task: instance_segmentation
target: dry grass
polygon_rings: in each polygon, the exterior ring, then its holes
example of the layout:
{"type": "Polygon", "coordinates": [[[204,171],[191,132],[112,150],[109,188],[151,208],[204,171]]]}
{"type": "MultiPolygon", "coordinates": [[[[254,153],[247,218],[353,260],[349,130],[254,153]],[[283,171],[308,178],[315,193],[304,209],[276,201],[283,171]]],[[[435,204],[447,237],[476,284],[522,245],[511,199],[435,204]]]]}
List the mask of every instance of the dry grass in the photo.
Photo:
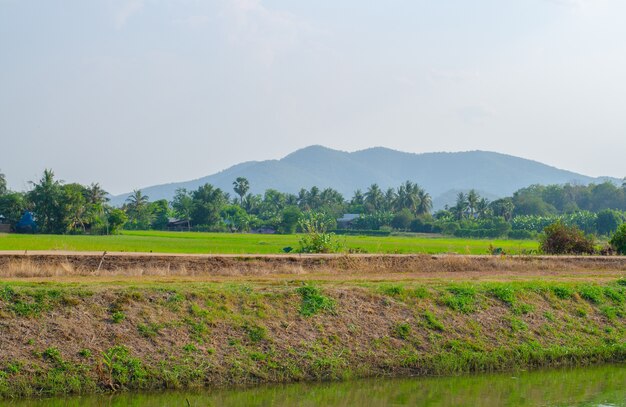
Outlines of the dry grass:
{"type": "Polygon", "coordinates": [[[621,276],[626,272],[626,257],[512,257],[447,255],[374,255],[244,256],[213,256],[124,254],[118,253],[104,254],[65,253],[61,254],[43,253],[31,254],[0,254],[0,278],[7,279],[39,278],[52,279],[68,279],[126,277],[135,279],[144,277],[159,278],[181,278],[193,280],[220,279],[244,279],[275,280],[287,278],[337,280],[392,280],[445,278],[458,279],[510,279],[549,276],[553,277],[602,278],[621,276]]]}

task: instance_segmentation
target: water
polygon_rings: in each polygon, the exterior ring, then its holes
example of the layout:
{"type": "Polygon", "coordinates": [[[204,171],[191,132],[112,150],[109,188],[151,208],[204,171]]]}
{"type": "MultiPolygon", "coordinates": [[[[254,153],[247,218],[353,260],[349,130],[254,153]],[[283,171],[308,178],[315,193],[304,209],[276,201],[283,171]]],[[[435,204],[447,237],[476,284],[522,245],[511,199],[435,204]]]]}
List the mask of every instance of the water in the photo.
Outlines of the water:
{"type": "Polygon", "coordinates": [[[512,374],[482,375],[440,378],[374,379],[327,383],[311,383],[211,391],[171,392],[140,394],[134,393],[113,395],[14,401],[8,405],[23,407],[54,407],[67,406],[72,407],[155,406],[302,406],[450,406],[517,406],[626,406],[626,365],[609,365],[584,368],[523,372],[512,374]]]}

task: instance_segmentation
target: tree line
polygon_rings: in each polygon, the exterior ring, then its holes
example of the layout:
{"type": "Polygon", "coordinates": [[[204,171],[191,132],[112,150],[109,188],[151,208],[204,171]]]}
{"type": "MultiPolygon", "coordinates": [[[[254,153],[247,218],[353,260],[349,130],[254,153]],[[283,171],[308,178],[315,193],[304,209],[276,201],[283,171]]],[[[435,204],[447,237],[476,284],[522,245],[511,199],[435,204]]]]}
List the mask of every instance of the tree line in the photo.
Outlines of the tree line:
{"type": "Polygon", "coordinates": [[[232,193],[206,183],[194,190],[178,189],[171,201],[163,200],[152,201],[140,190],[135,190],[120,208],[111,206],[104,190],[96,182],[88,186],[57,180],[52,170],[45,170],[41,178],[31,183],[31,189],[25,193],[7,190],[5,175],[0,173],[0,215],[18,231],[26,210],[33,214],[38,233],[80,233],[103,234],[115,233],[121,229],[144,230],[165,230],[174,218],[178,229],[202,231],[245,232],[257,229],[270,229],[280,233],[293,233],[299,230],[300,221],[310,213],[321,214],[331,230],[337,228],[336,220],[346,214],[358,214],[345,227],[364,233],[400,231],[447,234],[465,237],[494,237],[533,238],[547,226],[557,221],[576,226],[588,234],[611,235],[626,218],[626,184],[619,186],[609,182],[584,186],[571,184],[542,186],[535,185],[516,191],[512,196],[490,201],[474,190],[458,193],[455,204],[434,212],[432,199],[428,192],[414,182],[406,181],[395,188],[381,189],[376,183],[363,190],[356,190],[349,200],[332,188],[303,188],[296,195],[269,189],[262,194],[250,194],[250,182],[242,176],[233,181],[232,193]]]}

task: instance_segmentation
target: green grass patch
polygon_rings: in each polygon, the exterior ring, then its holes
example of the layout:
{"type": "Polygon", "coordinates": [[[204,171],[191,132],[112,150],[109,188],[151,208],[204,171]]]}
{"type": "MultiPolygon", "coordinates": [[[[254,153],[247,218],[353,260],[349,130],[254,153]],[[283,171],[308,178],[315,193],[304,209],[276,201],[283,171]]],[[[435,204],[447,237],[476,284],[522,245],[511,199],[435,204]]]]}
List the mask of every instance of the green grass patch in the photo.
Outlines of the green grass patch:
{"type": "Polygon", "coordinates": [[[308,317],[323,312],[333,312],[335,308],[336,302],[332,299],[321,294],[319,288],[308,285],[297,288],[297,293],[300,295],[302,299],[299,311],[301,315],[308,317]]]}
{"type": "Polygon", "coordinates": [[[464,313],[470,313],[475,311],[477,302],[476,295],[476,288],[470,285],[455,285],[447,288],[447,292],[443,296],[441,300],[442,303],[452,309],[464,313]]]}
{"type": "Polygon", "coordinates": [[[429,328],[438,331],[444,331],[445,329],[444,325],[437,318],[433,313],[429,311],[425,311],[422,315],[426,325],[429,328]]]}
{"type": "Polygon", "coordinates": [[[395,324],[392,329],[392,335],[397,338],[400,339],[407,340],[411,332],[411,327],[408,323],[404,322],[400,322],[396,324],[395,324]]]}
{"type": "Polygon", "coordinates": [[[598,304],[602,302],[603,294],[603,290],[601,287],[594,285],[582,285],[578,291],[580,296],[584,299],[595,304],[598,304]]]}

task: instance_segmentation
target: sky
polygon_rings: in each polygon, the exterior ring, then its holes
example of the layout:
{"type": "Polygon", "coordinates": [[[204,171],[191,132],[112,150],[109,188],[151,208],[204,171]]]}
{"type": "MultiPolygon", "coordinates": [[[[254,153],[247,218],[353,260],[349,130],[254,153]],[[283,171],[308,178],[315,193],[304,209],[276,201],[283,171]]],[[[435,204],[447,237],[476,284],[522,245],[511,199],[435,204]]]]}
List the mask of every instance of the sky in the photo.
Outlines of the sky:
{"type": "Polygon", "coordinates": [[[113,195],[156,184],[200,178],[246,160],[277,159],[297,149],[314,144],[349,151],[381,146],[409,152],[488,150],[524,157],[588,175],[626,177],[626,3],[622,0],[181,0],[72,0],[62,1],[0,0],[0,168],[12,189],[24,190],[49,167],[65,182],[99,183],[113,195]]]}

